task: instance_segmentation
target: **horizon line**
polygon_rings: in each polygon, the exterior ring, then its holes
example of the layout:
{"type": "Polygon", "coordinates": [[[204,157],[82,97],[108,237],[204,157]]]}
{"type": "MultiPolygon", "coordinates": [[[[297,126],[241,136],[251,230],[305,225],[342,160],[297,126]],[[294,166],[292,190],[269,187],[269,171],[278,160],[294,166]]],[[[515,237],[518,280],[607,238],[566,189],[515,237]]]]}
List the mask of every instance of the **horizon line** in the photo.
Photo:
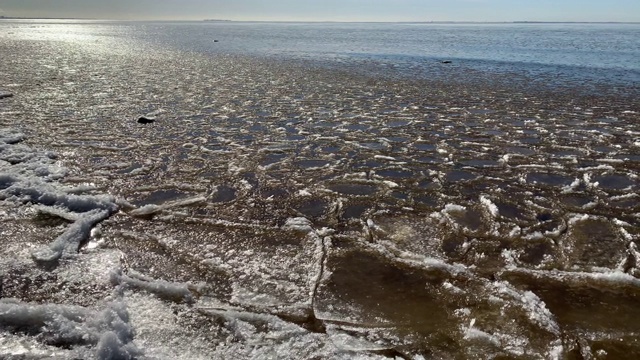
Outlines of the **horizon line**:
{"type": "Polygon", "coordinates": [[[0,15],[0,20],[76,20],[99,21],[130,22],[193,22],[228,23],[232,22],[239,23],[336,23],[370,23],[421,24],[520,24],[640,24],[640,21],[554,21],[532,20],[486,21],[462,20],[417,20],[413,21],[407,20],[400,20],[396,21],[392,20],[324,20],[243,20],[221,19],[171,19],[167,18],[147,19],[117,19],[99,18],[77,17],[20,17],[0,15]]]}

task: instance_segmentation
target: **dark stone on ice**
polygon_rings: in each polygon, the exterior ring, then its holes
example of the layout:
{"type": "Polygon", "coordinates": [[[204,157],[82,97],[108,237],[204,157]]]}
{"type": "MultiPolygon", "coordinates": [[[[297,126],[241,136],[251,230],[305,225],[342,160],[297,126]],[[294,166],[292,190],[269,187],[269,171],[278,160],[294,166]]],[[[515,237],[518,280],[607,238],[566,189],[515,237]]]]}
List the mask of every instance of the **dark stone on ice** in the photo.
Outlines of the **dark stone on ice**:
{"type": "Polygon", "coordinates": [[[445,60],[440,63],[445,64],[450,64],[453,62],[449,60],[445,60]]]}
{"type": "Polygon", "coordinates": [[[215,43],[219,42],[219,40],[215,39],[214,42],[215,43]]]}
{"type": "Polygon", "coordinates": [[[12,93],[4,92],[0,92],[0,99],[9,98],[13,96],[13,94],[12,93]]]}
{"type": "Polygon", "coordinates": [[[148,124],[153,123],[156,121],[155,118],[143,116],[142,116],[138,118],[137,122],[140,124],[148,124]]]}

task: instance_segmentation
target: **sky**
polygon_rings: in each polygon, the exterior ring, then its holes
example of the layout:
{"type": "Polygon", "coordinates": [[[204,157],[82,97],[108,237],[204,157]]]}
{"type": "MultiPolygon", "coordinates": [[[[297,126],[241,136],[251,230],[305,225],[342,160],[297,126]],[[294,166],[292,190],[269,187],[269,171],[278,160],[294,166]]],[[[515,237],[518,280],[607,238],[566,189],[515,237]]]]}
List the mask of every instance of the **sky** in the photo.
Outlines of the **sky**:
{"type": "Polygon", "coordinates": [[[214,19],[276,21],[603,21],[640,22],[640,0],[101,0],[0,0],[0,16],[25,17],[116,19],[135,20],[191,20],[214,19]]]}

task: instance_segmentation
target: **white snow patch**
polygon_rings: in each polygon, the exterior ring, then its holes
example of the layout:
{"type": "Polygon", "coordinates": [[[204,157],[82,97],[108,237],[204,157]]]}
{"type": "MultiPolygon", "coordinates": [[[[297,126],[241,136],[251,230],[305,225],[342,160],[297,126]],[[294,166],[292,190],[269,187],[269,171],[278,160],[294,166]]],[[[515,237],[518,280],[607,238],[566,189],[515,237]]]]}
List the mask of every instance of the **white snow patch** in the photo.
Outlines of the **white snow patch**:
{"type": "Polygon", "coordinates": [[[497,206],[488,198],[486,196],[482,195],[481,197],[480,195],[480,201],[484,206],[492,217],[496,218],[499,214],[499,210],[497,206]]]}
{"type": "Polygon", "coordinates": [[[156,280],[138,273],[130,269],[127,276],[120,271],[113,271],[111,274],[111,281],[116,285],[126,285],[141,289],[157,296],[162,299],[177,302],[193,303],[193,296],[187,285],[182,283],[174,283],[162,280],[156,280]]]}
{"type": "Polygon", "coordinates": [[[374,158],[377,159],[383,160],[394,161],[396,160],[396,158],[389,156],[379,155],[375,155],[374,158]]]}
{"type": "Polygon", "coordinates": [[[144,217],[153,215],[169,209],[180,207],[189,206],[206,202],[206,197],[200,196],[194,197],[172,201],[168,201],[161,205],[151,204],[146,205],[134,210],[130,211],[129,215],[136,217],[144,217]]]}
{"type": "Polygon", "coordinates": [[[307,189],[301,189],[295,194],[298,196],[303,197],[307,197],[312,195],[312,193],[307,189]]]}
{"type": "Polygon", "coordinates": [[[23,135],[3,129],[0,133],[0,159],[6,161],[7,165],[0,163],[0,200],[10,201],[19,204],[27,203],[33,205],[39,212],[57,216],[74,222],[65,232],[53,241],[50,245],[37,250],[32,253],[34,260],[47,263],[56,261],[64,255],[68,255],[76,253],[81,245],[88,240],[92,228],[118,210],[114,197],[104,195],[100,196],[78,195],[69,193],[69,189],[54,181],[59,179],[67,172],[54,163],[55,156],[50,153],[39,151],[17,143],[23,139],[23,135]]]}
{"type": "Polygon", "coordinates": [[[32,256],[36,262],[50,263],[58,260],[64,255],[72,255],[78,252],[80,245],[87,241],[90,236],[92,228],[97,224],[110,216],[110,212],[106,210],[94,210],[86,213],[74,223],[61,235],[57,238],[49,245],[34,251],[32,256]]]}
{"type": "Polygon", "coordinates": [[[442,212],[443,213],[461,212],[462,212],[466,211],[466,207],[464,206],[459,205],[450,203],[451,204],[446,204],[442,212]]]}
{"type": "Polygon", "coordinates": [[[15,327],[37,333],[40,340],[47,342],[53,342],[71,344],[78,346],[88,346],[87,350],[95,346],[95,359],[132,359],[143,354],[133,342],[134,331],[129,322],[129,314],[123,302],[113,302],[107,305],[103,311],[98,311],[88,308],[78,306],[49,304],[35,304],[25,303],[13,300],[3,299],[0,302],[0,327],[15,327]]]}
{"type": "Polygon", "coordinates": [[[575,214],[568,220],[568,223],[569,225],[573,225],[579,222],[588,220],[590,217],[590,215],[586,214],[575,214]]]}

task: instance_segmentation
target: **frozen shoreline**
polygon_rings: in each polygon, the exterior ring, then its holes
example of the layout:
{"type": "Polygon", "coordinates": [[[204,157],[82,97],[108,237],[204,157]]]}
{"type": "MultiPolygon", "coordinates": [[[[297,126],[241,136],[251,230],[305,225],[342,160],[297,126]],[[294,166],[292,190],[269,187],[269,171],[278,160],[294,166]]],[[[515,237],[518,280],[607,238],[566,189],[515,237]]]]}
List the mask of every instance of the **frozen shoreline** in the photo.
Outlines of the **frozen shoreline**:
{"type": "Polygon", "coordinates": [[[10,68],[0,70],[15,97],[0,100],[0,221],[2,291],[0,306],[0,356],[106,357],[114,351],[142,358],[338,358],[401,356],[408,358],[495,356],[561,358],[569,353],[637,355],[638,273],[640,128],[638,105],[618,96],[586,97],[486,86],[463,87],[365,74],[242,57],[206,57],[189,54],[134,54],[119,46],[112,57],[104,57],[104,50],[0,39],[0,51],[14,53],[10,68]],[[137,117],[151,113],[158,119],[153,124],[136,124],[137,117]]]}

